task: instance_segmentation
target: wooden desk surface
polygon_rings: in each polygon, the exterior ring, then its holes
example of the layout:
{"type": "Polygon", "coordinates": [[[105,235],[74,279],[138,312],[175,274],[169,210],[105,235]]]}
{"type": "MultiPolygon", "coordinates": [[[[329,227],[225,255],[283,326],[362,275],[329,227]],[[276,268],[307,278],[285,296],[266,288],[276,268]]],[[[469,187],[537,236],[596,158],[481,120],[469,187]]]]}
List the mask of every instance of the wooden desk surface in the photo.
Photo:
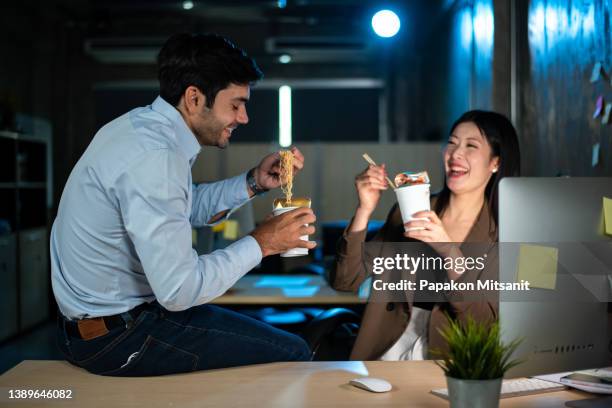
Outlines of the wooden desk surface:
{"type": "MultiPolygon", "coordinates": [[[[432,388],[447,387],[442,372],[432,361],[396,362],[319,362],[275,363],[160,377],[140,378],[125,378],[96,376],[62,361],[24,361],[0,377],[0,407],[78,407],[95,408],[144,406],[149,407],[319,407],[449,407],[447,402],[429,393],[432,388]],[[7,402],[7,389],[73,389],[73,400],[7,402]],[[367,375],[383,378],[392,383],[393,388],[389,393],[375,394],[347,385],[350,379],[367,375]]],[[[589,394],[573,391],[556,392],[501,400],[500,407],[563,407],[566,401],[589,398],[589,394]]]]}
{"type": "Polygon", "coordinates": [[[365,303],[368,299],[362,299],[353,293],[335,291],[329,286],[323,277],[316,275],[246,275],[237,282],[228,292],[216,299],[211,303],[218,304],[249,305],[260,305],[264,304],[275,305],[292,305],[296,304],[307,305],[318,305],[329,304],[340,305],[365,303]]]}

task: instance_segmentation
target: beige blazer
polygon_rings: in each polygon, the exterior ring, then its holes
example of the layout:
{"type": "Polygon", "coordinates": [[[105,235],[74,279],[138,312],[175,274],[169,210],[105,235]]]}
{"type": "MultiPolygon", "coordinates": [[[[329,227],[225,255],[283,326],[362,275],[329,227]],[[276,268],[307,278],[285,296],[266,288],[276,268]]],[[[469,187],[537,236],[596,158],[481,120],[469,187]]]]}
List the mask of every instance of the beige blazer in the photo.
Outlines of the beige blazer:
{"type": "MultiPolygon", "coordinates": [[[[412,307],[412,299],[407,295],[406,302],[384,301],[384,292],[372,291],[365,310],[358,335],[350,357],[353,360],[377,360],[394,344],[407,327],[412,307]]],[[[366,231],[349,233],[345,231],[338,243],[336,263],[330,274],[330,284],[335,290],[357,292],[360,286],[368,276],[362,256],[362,245],[365,240],[366,231]]],[[[487,265],[497,265],[497,229],[485,202],[476,221],[468,234],[464,243],[487,243],[489,249],[487,265]]],[[[458,319],[463,320],[469,312],[476,320],[493,319],[497,317],[498,303],[489,296],[487,300],[475,302],[454,301],[449,303],[454,310],[458,319]]],[[[399,209],[396,204],[391,210],[385,224],[372,240],[386,242],[409,242],[403,235],[404,229],[399,209]]],[[[432,312],[429,327],[429,349],[445,349],[444,342],[437,329],[445,325],[446,319],[439,305],[437,303],[432,312]]],[[[473,274],[463,274],[459,281],[482,279],[497,279],[495,266],[473,274]]],[[[432,209],[435,202],[435,197],[432,201],[432,209]]],[[[459,248],[464,249],[464,244],[459,248]]]]}

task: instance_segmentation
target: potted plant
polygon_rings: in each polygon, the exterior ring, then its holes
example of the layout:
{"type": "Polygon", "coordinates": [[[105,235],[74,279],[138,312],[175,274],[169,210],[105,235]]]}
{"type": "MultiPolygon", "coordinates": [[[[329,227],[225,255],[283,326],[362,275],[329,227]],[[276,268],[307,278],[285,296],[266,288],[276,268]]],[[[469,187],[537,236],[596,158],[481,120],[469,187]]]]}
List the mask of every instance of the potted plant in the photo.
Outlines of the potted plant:
{"type": "Polygon", "coordinates": [[[433,350],[433,355],[440,359],[435,362],[444,370],[446,376],[451,408],[489,408],[498,407],[502,381],[505,372],[521,362],[510,359],[521,340],[515,340],[508,344],[502,344],[500,337],[500,326],[498,321],[488,322],[477,322],[470,316],[463,322],[452,319],[447,315],[448,325],[439,331],[447,344],[447,350],[433,350]]]}

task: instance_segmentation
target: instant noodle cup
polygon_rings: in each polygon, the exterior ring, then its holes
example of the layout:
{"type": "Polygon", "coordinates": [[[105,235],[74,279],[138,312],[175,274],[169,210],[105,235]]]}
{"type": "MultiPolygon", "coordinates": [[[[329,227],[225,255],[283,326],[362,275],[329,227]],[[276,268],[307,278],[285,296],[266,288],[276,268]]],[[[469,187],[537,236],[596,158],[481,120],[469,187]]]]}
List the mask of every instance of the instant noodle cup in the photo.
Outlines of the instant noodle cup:
{"type": "MultiPolygon", "coordinates": [[[[287,202],[286,198],[278,198],[274,200],[273,205],[273,215],[275,216],[304,207],[311,208],[311,198],[296,197],[291,199],[291,202],[287,202]]],[[[308,248],[294,248],[280,254],[281,257],[294,257],[306,255],[308,254],[308,248]]],[[[308,235],[304,235],[299,238],[304,241],[308,241],[308,235]]]]}
{"type": "MultiPolygon", "coordinates": [[[[426,171],[414,173],[410,172],[399,173],[394,180],[397,187],[393,190],[395,191],[402,218],[404,224],[410,221],[417,220],[427,220],[427,218],[414,218],[412,215],[418,212],[430,210],[430,181],[426,171]]],[[[413,228],[405,228],[405,231],[416,230],[421,230],[425,228],[421,227],[415,227],[413,228]]]]}
{"type": "Polygon", "coordinates": [[[406,184],[410,185],[423,184],[430,184],[428,173],[425,171],[420,172],[404,172],[400,173],[395,176],[395,183],[396,187],[400,187],[406,185],[406,184]]]}

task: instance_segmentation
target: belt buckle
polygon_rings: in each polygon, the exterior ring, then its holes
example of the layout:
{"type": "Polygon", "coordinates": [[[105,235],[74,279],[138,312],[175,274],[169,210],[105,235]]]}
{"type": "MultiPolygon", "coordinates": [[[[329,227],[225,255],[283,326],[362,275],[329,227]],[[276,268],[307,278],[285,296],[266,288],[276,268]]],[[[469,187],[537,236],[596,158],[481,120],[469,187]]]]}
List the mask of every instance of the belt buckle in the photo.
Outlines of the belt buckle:
{"type": "Polygon", "coordinates": [[[109,331],[103,318],[99,316],[98,318],[94,318],[79,320],[77,323],[78,330],[83,340],[90,340],[104,335],[110,332],[109,331]]]}

